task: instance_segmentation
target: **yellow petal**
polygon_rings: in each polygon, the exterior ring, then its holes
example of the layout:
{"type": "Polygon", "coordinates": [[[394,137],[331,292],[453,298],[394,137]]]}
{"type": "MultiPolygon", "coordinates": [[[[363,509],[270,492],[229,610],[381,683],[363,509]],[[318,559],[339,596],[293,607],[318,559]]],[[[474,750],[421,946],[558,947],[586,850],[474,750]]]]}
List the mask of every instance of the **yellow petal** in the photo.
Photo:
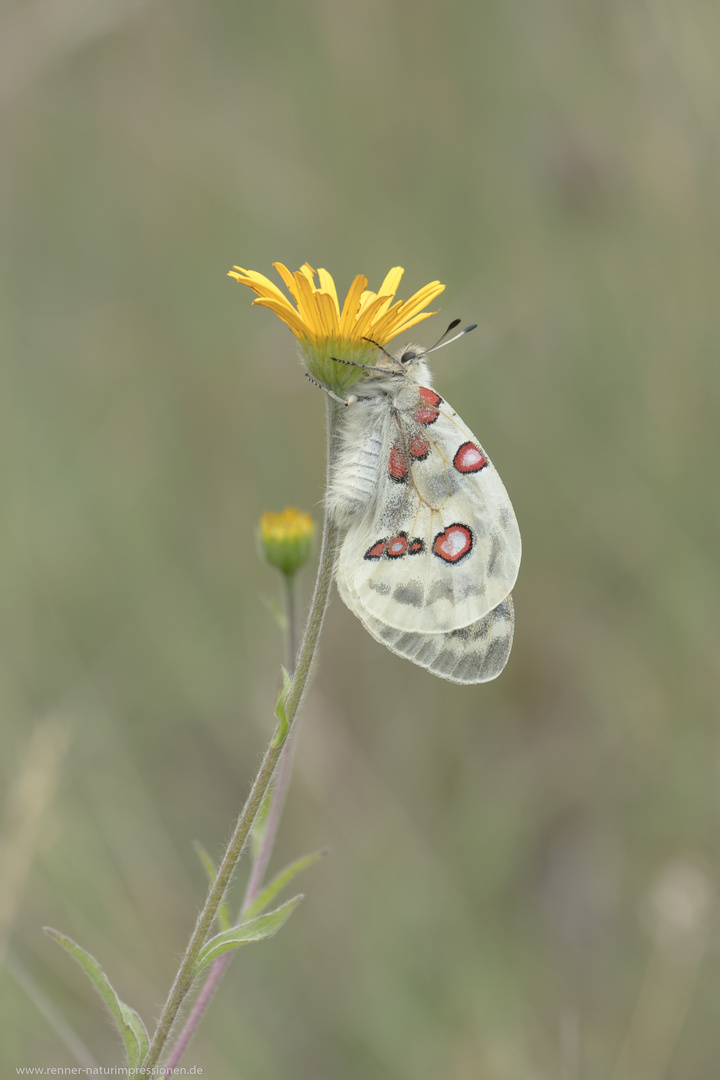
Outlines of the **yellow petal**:
{"type": "Polygon", "coordinates": [[[375,320],[379,311],[385,306],[389,298],[381,296],[378,296],[369,304],[367,308],[359,314],[356,324],[354,334],[357,338],[361,338],[365,336],[372,337],[374,341],[376,331],[375,320]]]}
{"type": "Polygon", "coordinates": [[[322,321],[323,326],[324,336],[338,338],[339,336],[339,325],[337,305],[337,301],[325,292],[318,291],[314,295],[319,315],[322,321]]]}
{"type": "Polygon", "coordinates": [[[245,285],[260,296],[269,296],[287,302],[286,298],[274,283],[263,275],[253,271],[247,271],[239,267],[233,267],[232,271],[228,272],[228,276],[232,277],[240,283],[245,285]]]}
{"type": "Polygon", "coordinates": [[[347,294],[343,307],[340,319],[340,337],[349,339],[353,337],[353,327],[360,302],[361,296],[367,285],[367,278],[363,275],[357,275],[353,281],[347,294]]]}
{"type": "Polygon", "coordinates": [[[394,335],[393,331],[395,326],[400,324],[401,320],[397,316],[402,303],[401,301],[397,301],[382,315],[377,320],[373,329],[377,339],[383,341],[394,335]]]}
{"type": "Polygon", "coordinates": [[[389,294],[394,295],[396,292],[404,273],[404,267],[397,266],[391,269],[386,276],[377,294],[389,294]]]}
{"type": "Polygon", "coordinates": [[[420,313],[410,320],[397,325],[385,338],[385,344],[400,334],[405,332],[420,322],[436,314],[436,311],[429,311],[420,313]]]}
{"type": "Polygon", "coordinates": [[[322,323],[319,316],[315,299],[315,291],[311,279],[301,271],[295,273],[294,277],[297,294],[297,301],[298,311],[302,320],[306,325],[309,336],[316,339],[323,336],[322,323]]]}
{"type": "Polygon", "coordinates": [[[377,293],[368,290],[364,290],[361,296],[357,314],[357,318],[359,318],[367,308],[377,297],[377,293]]]}
{"type": "Polygon", "coordinates": [[[312,286],[314,291],[315,287],[314,280],[316,272],[310,265],[309,263],[305,262],[301,268],[299,272],[303,274],[308,279],[312,286]]]}
{"type": "Polygon", "coordinates": [[[390,269],[378,291],[378,295],[387,296],[387,303],[380,309],[379,314],[383,314],[391,302],[396,293],[405,270],[400,266],[390,269]]]}
{"type": "Polygon", "coordinates": [[[445,287],[438,280],[425,286],[411,297],[401,304],[400,312],[404,318],[409,317],[413,315],[424,307],[443,291],[445,287]]]}
{"type": "Polygon", "coordinates": [[[340,310],[335,283],[333,278],[329,272],[322,268],[318,268],[319,285],[319,289],[328,294],[333,300],[336,311],[339,317],[340,310]]]}
{"type": "Polygon", "coordinates": [[[285,265],[279,262],[275,262],[273,265],[282,279],[286,287],[293,297],[296,298],[296,293],[294,279],[292,274],[285,265]]]}
{"type": "Polygon", "coordinates": [[[253,306],[257,305],[266,307],[275,313],[291,330],[295,336],[302,340],[308,337],[308,330],[302,320],[285,298],[283,298],[282,303],[276,300],[268,298],[259,298],[253,302],[253,306]]]}

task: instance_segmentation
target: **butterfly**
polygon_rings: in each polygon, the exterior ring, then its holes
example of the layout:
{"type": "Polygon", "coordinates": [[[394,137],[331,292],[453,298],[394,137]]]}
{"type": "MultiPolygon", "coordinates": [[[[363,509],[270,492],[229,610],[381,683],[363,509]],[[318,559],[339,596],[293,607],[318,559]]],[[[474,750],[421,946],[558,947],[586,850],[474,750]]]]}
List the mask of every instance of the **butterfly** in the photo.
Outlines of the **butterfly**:
{"type": "Polygon", "coordinates": [[[334,578],[340,597],[373,637],[394,652],[454,683],[480,683],[495,678],[504,668],[512,646],[514,617],[511,593],[520,567],[521,541],[516,517],[503,483],[479,442],[453,409],[432,388],[427,355],[475,328],[471,325],[445,342],[443,338],[461,322],[456,319],[431,350],[410,345],[395,355],[384,350],[376,365],[365,365],[356,393],[344,400],[325,507],[342,532],[334,578]]]}

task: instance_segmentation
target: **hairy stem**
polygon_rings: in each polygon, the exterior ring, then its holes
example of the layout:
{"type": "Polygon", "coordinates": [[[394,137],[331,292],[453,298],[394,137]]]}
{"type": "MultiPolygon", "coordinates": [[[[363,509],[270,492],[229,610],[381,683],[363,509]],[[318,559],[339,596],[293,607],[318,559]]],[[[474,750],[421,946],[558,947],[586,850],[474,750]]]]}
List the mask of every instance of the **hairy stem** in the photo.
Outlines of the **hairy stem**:
{"type": "Polygon", "coordinates": [[[285,609],[287,624],[286,646],[287,670],[292,674],[295,668],[298,649],[298,631],[296,574],[283,575],[283,580],[285,592],[285,609]]]}
{"type": "MultiPolygon", "coordinates": [[[[272,791],[270,806],[261,842],[253,863],[237,922],[242,922],[244,912],[255,899],[261,889],[276,837],[291,776],[296,732],[294,727],[288,734],[279,761],[272,791]]],[[[190,1042],[233,956],[233,951],[228,951],[215,961],[169,1056],[166,1065],[167,1069],[176,1067],[190,1042]]],[[[295,575],[285,577],[287,628],[286,652],[288,659],[288,671],[293,672],[297,655],[298,630],[295,597],[295,575]]]]}
{"type": "MultiPolygon", "coordinates": [[[[276,730],[265,753],[249,794],[194,929],[181,964],[169,993],[143,1066],[146,1071],[157,1064],[194,978],[197,957],[210,934],[218,909],[247,840],[257,813],[267,794],[281,758],[288,762],[282,772],[278,769],[278,782],[282,779],[286,790],[290,773],[293,725],[307,689],[329,599],[338,534],[337,527],[325,513],[317,576],[310,609],[297,657],[297,663],[285,704],[287,727],[283,738],[278,739],[276,730]]],[[[167,1064],[173,1067],[186,1047],[220,979],[231,954],[227,953],[216,962],[167,1064]]],[[[276,789],[265,830],[267,843],[262,870],[255,883],[250,882],[243,903],[243,908],[251,902],[250,885],[254,885],[255,896],[259,890],[279,821],[285,791],[276,789]],[[275,802],[278,804],[275,820],[271,822],[275,802]]],[[[336,418],[338,406],[327,398],[328,480],[330,475],[336,418]]],[[[262,846],[256,864],[263,853],[262,846]]]]}

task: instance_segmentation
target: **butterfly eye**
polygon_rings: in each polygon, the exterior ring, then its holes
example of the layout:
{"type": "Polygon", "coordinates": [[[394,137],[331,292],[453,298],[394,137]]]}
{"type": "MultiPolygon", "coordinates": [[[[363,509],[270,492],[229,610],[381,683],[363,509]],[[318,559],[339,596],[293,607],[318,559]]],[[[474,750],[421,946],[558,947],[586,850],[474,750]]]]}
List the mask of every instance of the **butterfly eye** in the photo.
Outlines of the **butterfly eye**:
{"type": "Polygon", "coordinates": [[[404,365],[416,359],[418,354],[412,350],[406,350],[401,357],[401,361],[404,365]]]}

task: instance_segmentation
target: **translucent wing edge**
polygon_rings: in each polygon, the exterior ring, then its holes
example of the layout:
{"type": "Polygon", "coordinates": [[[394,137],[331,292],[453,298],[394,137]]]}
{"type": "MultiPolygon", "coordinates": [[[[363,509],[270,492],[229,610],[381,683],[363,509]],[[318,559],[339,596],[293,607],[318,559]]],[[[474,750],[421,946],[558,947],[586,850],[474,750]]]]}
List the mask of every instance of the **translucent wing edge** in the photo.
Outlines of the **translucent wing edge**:
{"type": "Polygon", "coordinates": [[[490,612],[476,622],[448,632],[420,633],[397,629],[358,609],[340,580],[336,579],[339,595],[348,608],[356,615],[370,635],[394,653],[424,668],[437,676],[458,684],[477,684],[490,681],[497,677],[506,665],[511,651],[514,633],[514,605],[510,594],[490,612]]]}

